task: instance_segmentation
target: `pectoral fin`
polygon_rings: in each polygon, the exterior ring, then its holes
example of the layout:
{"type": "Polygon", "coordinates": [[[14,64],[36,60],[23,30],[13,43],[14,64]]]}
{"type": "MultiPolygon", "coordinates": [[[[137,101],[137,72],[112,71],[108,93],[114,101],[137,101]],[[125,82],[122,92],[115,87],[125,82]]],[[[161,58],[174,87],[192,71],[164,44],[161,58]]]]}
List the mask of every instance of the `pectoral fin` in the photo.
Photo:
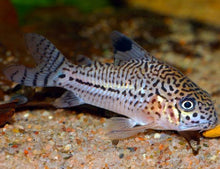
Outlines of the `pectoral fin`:
{"type": "Polygon", "coordinates": [[[147,128],[148,125],[134,127],[138,124],[133,120],[128,118],[120,117],[115,117],[108,120],[106,126],[106,136],[111,139],[113,140],[116,139],[121,139],[130,137],[142,132],[144,132],[147,128]]]}
{"type": "Polygon", "coordinates": [[[74,93],[70,91],[66,91],[60,98],[56,99],[53,105],[58,108],[72,107],[77,106],[83,104],[84,104],[84,102],[81,98],[77,97],[74,93]]]}

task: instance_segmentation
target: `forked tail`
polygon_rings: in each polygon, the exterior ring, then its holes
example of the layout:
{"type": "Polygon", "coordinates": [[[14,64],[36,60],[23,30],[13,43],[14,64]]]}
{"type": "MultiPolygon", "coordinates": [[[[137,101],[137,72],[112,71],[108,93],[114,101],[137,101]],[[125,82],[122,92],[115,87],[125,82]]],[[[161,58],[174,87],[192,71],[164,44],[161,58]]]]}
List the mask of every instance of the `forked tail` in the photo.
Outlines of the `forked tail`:
{"type": "Polygon", "coordinates": [[[25,38],[28,50],[35,60],[37,64],[38,65],[34,68],[28,68],[22,65],[12,65],[5,69],[4,72],[5,76],[10,80],[27,86],[55,86],[57,77],[63,71],[61,71],[64,66],[65,68],[68,61],[64,57],[62,53],[48,40],[42,36],[34,33],[29,33],[25,35],[25,38]]]}

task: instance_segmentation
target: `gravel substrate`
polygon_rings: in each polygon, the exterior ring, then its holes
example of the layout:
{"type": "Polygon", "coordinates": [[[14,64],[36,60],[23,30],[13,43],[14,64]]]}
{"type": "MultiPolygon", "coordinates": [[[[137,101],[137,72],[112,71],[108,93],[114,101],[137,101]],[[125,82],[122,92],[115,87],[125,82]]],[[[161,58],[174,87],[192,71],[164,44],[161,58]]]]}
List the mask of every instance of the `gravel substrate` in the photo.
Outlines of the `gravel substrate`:
{"type": "Polygon", "coordinates": [[[12,125],[6,125],[1,131],[0,150],[0,167],[3,168],[77,168],[153,168],[211,168],[216,168],[220,167],[219,158],[219,139],[202,139],[199,155],[194,156],[185,139],[176,134],[163,132],[153,132],[142,134],[130,139],[120,140],[117,146],[113,145],[111,141],[105,138],[103,128],[105,124],[105,118],[100,118],[84,113],[77,114],[73,111],[56,110],[56,111],[36,111],[25,111],[16,114],[15,119],[16,122],[12,125]]]}

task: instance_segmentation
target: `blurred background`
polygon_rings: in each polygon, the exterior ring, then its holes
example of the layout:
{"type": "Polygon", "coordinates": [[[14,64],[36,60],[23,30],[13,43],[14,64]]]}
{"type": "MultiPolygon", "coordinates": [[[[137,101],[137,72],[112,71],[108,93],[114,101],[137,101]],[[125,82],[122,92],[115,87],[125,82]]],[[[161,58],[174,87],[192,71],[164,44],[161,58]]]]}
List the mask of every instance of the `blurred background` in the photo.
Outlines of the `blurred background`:
{"type": "MultiPolygon", "coordinates": [[[[177,0],[169,0],[165,1],[161,0],[92,0],[37,0],[0,0],[0,42],[5,48],[16,54],[23,54],[24,50],[23,37],[23,33],[28,32],[36,32],[45,35],[49,38],[56,39],[58,47],[61,47],[64,54],[76,54],[82,48],[84,53],[90,55],[95,52],[98,55],[103,55],[103,50],[108,55],[108,47],[109,41],[106,41],[108,35],[111,31],[116,29],[125,33],[132,37],[140,40],[149,50],[154,49],[158,49],[158,38],[164,37],[168,35],[176,29],[178,32],[182,32],[182,41],[189,40],[190,37],[185,37],[186,32],[195,33],[195,30],[206,27],[214,29],[219,33],[220,21],[220,2],[217,0],[187,0],[183,1],[177,0]],[[74,42],[82,40],[82,42],[77,44],[74,42]]],[[[219,42],[219,35],[214,43],[218,48],[219,42]]]]}
{"type": "MultiPolygon", "coordinates": [[[[183,1],[177,0],[169,0],[165,1],[161,0],[153,0],[155,1],[147,0],[92,0],[94,1],[86,0],[37,0],[39,1],[31,0],[11,0],[11,4],[12,3],[16,9],[20,20],[24,20],[26,15],[35,8],[44,7],[67,6],[71,6],[76,8],[84,12],[89,12],[96,11],[101,9],[115,7],[115,8],[122,7],[128,7],[133,8],[133,7],[146,9],[147,10],[151,10],[162,14],[166,14],[186,18],[190,18],[195,19],[209,23],[219,25],[220,23],[219,19],[220,15],[220,5],[218,0],[187,0],[183,1]]],[[[1,0],[6,2],[7,0],[1,0]]]]}

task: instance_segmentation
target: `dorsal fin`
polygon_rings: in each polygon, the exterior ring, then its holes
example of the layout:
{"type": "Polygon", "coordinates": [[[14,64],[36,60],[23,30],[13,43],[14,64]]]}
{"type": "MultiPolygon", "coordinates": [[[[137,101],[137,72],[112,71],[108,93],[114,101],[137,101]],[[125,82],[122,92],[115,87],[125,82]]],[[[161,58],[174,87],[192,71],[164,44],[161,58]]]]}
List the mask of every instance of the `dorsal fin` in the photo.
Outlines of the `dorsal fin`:
{"type": "Polygon", "coordinates": [[[150,61],[155,60],[155,61],[157,60],[155,57],[151,56],[148,52],[135,42],[121,33],[117,31],[113,31],[111,34],[111,38],[114,49],[114,57],[115,63],[113,63],[117,66],[123,64],[123,63],[133,59],[145,59],[150,61]]]}

